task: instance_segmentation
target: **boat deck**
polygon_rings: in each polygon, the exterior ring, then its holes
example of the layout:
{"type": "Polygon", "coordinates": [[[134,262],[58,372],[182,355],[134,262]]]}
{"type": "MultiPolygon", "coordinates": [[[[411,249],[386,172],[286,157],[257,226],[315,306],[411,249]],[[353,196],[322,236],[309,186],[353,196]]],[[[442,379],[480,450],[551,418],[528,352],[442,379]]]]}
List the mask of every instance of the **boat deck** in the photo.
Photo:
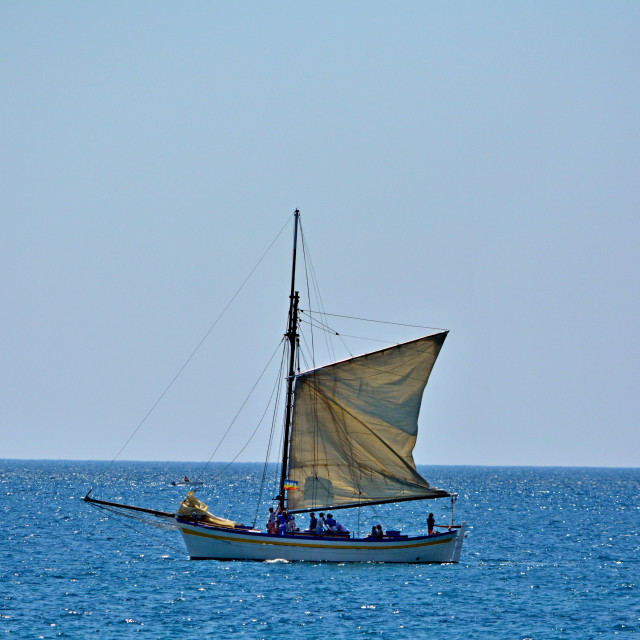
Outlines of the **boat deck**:
{"type": "Polygon", "coordinates": [[[352,541],[376,543],[387,541],[414,540],[436,538],[450,534],[450,531],[438,532],[432,534],[411,536],[397,532],[386,533],[382,538],[375,538],[370,536],[358,537],[352,532],[338,533],[340,532],[326,532],[322,534],[318,534],[310,531],[298,531],[294,533],[274,534],[244,525],[238,525],[234,528],[227,528],[221,527],[194,519],[177,516],[178,523],[182,523],[207,529],[220,531],[222,530],[231,531],[248,535],[253,535],[276,540],[280,539],[285,540],[299,539],[304,540],[323,540],[327,541],[332,540],[341,541],[348,540],[352,541]]]}

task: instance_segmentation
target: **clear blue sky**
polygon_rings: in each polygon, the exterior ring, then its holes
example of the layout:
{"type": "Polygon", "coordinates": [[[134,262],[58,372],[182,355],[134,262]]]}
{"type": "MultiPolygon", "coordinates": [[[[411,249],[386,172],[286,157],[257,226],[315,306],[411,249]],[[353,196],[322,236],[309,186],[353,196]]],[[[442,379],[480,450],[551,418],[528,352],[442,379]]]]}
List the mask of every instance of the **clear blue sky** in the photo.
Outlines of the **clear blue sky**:
{"type": "MultiPolygon", "coordinates": [[[[0,2],[0,216],[1,458],[113,459],[295,208],[299,207],[327,311],[451,329],[426,394],[416,460],[428,464],[485,464],[638,466],[640,455],[639,335],[640,311],[640,4],[629,2],[436,3],[432,2],[0,2]]],[[[123,454],[124,459],[207,460],[283,333],[286,318],[290,233],[288,228],[257,275],[123,454]]],[[[241,432],[222,446],[215,459],[231,459],[255,424],[249,416],[239,421],[241,432]]],[[[262,460],[266,437],[258,434],[242,455],[243,460],[262,460]]]]}

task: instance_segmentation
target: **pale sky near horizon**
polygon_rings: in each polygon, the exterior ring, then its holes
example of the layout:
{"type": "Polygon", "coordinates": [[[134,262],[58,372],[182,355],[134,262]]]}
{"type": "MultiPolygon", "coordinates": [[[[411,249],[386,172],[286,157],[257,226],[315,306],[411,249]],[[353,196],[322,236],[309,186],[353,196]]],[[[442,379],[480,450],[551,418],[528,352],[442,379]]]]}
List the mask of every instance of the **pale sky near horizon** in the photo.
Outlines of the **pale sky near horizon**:
{"type": "MultiPolygon", "coordinates": [[[[639,391],[640,258],[640,3],[239,2],[80,2],[1,2],[0,7],[0,58],[1,347],[0,458],[113,459],[297,207],[327,312],[443,328],[451,330],[426,391],[415,458],[421,464],[640,466],[639,391]]],[[[281,338],[286,323],[291,224],[183,374],[122,453],[121,460],[207,460],[281,338]]],[[[258,399],[252,416],[243,414],[213,460],[230,460],[244,447],[261,410],[258,399]]],[[[263,460],[268,428],[251,439],[239,460],[263,460]]],[[[373,336],[401,340],[417,336],[410,330],[389,325],[373,336]]],[[[355,353],[371,348],[356,341],[355,353]]]]}

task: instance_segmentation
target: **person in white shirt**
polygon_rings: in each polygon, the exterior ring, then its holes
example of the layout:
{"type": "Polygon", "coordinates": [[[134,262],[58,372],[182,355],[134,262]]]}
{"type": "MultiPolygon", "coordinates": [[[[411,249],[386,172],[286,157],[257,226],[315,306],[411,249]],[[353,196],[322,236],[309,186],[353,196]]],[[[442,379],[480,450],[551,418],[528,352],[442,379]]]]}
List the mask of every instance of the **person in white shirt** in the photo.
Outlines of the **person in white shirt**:
{"type": "Polygon", "coordinates": [[[286,526],[286,533],[289,534],[294,534],[296,530],[296,526],[295,517],[294,515],[291,515],[289,520],[287,521],[286,526]]]}
{"type": "Polygon", "coordinates": [[[269,507],[269,512],[267,524],[267,529],[268,533],[272,534],[276,534],[276,516],[273,507],[269,507]]]}

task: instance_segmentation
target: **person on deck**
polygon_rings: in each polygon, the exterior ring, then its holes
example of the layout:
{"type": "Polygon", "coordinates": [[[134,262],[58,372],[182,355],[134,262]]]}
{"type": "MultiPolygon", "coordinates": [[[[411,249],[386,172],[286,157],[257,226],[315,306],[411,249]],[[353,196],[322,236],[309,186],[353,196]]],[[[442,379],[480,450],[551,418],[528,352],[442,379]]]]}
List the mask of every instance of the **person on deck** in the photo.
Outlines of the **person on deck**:
{"type": "Polygon", "coordinates": [[[287,515],[286,510],[278,514],[277,518],[278,520],[278,532],[280,535],[284,535],[286,531],[287,515]]]}
{"type": "Polygon", "coordinates": [[[433,535],[434,533],[434,528],[435,524],[434,515],[433,513],[429,513],[427,520],[428,531],[428,535],[433,535]]]}
{"type": "Polygon", "coordinates": [[[329,531],[334,532],[337,530],[337,523],[335,519],[333,518],[332,514],[327,514],[327,519],[326,517],[325,523],[329,530],[329,531]]]}
{"type": "Polygon", "coordinates": [[[376,525],[376,538],[379,539],[383,539],[384,535],[381,524],[377,524],[379,525],[376,525]]]}
{"type": "Polygon", "coordinates": [[[291,515],[288,520],[286,524],[286,533],[290,535],[292,535],[296,532],[297,528],[296,527],[295,516],[291,515]]]}
{"type": "Polygon", "coordinates": [[[276,516],[273,507],[269,507],[269,512],[267,524],[267,529],[268,533],[272,534],[276,534],[276,516]]]}
{"type": "Polygon", "coordinates": [[[309,531],[314,532],[316,531],[318,523],[318,521],[316,517],[314,512],[310,512],[310,514],[309,531]]]}
{"type": "Polygon", "coordinates": [[[316,534],[320,534],[324,533],[325,527],[325,520],[324,513],[320,513],[317,521],[316,534]]]}
{"type": "Polygon", "coordinates": [[[336,532],[341,533],[349,533],[349,531],[347,527],[341,523],[339,522],[337,522],[336,527],[336,532]]]}

